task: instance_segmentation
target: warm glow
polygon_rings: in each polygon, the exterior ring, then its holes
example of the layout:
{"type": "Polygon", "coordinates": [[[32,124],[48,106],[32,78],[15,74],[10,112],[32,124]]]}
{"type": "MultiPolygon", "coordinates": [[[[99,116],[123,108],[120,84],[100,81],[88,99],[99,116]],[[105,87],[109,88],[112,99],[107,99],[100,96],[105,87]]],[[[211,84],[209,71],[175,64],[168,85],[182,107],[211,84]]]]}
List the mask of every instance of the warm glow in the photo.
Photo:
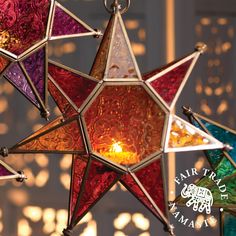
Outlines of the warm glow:
{"type": "Polygon", "coordinates": [[[87,223],[91,221],[93,217],[91,213],[90,212],[86,214],[79,223],[80,224],[82,224],[87,223]]]}
{"type": "Polygon", "coordinates": [[[115,232],[114,236],[126,236],[123,232],[119,231],[115,232]]]}
{"type": "Polygon", "coordinates": [[[18,236],[31,236],[32,232],[32,230],[27,220],[26,219],[22,219],[18,221],[18,236]]]}
{"type": "Polygon", "coordinates": [[[47,167],[49,162],[48,157],[44,154],[36,154],[35,156],[35,160],[38,165],[43,168],[43,167],[47,167]]]}
{"type": "Polygon", "coordinates": [[[71,166],[71,155],[67,154],[65,154],[61,160],[60,162],[60,166],[62,170],[68,170],[71,166]]]}
{"type": "Polygon", "coordinates": [[[208,216],[207,219],[208,222],[211,227],[213,228],[217,227],[217,219],[213,216],[208,216]]]}
{"type": "Polygon", "coordinates": [[[195,226],[196,230],[202,229],[201,228],[203,223],[205,219],[203,215],[199,215],[197,218],[196,223],[195,221],[195,226]]]}
{"type": "Polygon", "coordinates": [[[51,208],[48,208],[44,210],[43,215],[43,221],[46,222],[53,222],[55,220],[56,214],[55,210],[51,208]]]}
{"type": "Polygon", "coordinates": [[[131,214],[127,213],[122,213],[120,214],[119,214],[117,218],[114,221],[114,226],[115,228],[120,230],[124,228],[131,220],[131,214]]]}
{"type": "Polygon", "coordinates": [[[67,220],[68,214],[67,210],[61,209],[63,210],[58,210],[56,218],[57,218],[57,222],[64,223],[65,222],[66,224],[67,220]]]}
{"type": "Polygon", "coordinates": [[[25,207],[23,210],[23,214],[32,221],[35,222],[37,222],[41,220],[42,216],[42,209],[40,207],[28,206],[29,207],[25,207]]]}
{"type": "Polygon", "coordinates": [[[150,233],[146,232],[139,235],[140,236],[150,236],[150,233]]]}
{"type": "Polygon", "coordinates": [[[150,224],[149,220],[145,218],[142,214],[138,213],[137,213],[132,216],[132,220],[137,228],[138,228],[144,231],[149,229],[150,225],[150,224]]]}
{"type": "Polygon", "coordinates": [[[27,204],[27,203],[29,199],[28,193],[24,190],[20,189],[15,189],[13,188],[11,189],[7,192],[7,196],[8,198],[11,202],[12,203],[17,206],[19,206],[19,207],[24,205],[27,204]]]}
{"type": "Polygon", "coordinates": [[[45,223],[43,227],[43,231],[45,234],[49,234],[55,231],[56,226],[54,222],[48,222],[46,223],[45,223]]]}
{"type": "Polygon", "coordinates": [[[122,153],[123,151],[121,144],[121,142],[117,142],[113,144],[112,143],[110,150],[109,148],[109,152],[111,152],[122,153]]]}
{"type": "Polygon", "coordinates": [[[3,224],[4,223],[0,222],[0,234],[3,230],[3,224]]]}
{"type": "Polygon", "coordinates": [[[60,176],[60,180],[65,189],[69,189],[70,187],[70,175],[67,173],[62,173],[60,176]]]}
{"type": "Polygon", "coordinates": [[[46,170],[42,170],[42,172],[41,170],[37,176],[36,175],[35,183],[37,187],[44,187],[46,184],[49,178],[49,172],[46,170]]]}
{"type": "Polygon", "coordinates": [[[88,225],[84,230],[82,234],[79,235],[81,236],[97,236],[97,226],[96,221],[90,221],[88,224],[88,225]]]}

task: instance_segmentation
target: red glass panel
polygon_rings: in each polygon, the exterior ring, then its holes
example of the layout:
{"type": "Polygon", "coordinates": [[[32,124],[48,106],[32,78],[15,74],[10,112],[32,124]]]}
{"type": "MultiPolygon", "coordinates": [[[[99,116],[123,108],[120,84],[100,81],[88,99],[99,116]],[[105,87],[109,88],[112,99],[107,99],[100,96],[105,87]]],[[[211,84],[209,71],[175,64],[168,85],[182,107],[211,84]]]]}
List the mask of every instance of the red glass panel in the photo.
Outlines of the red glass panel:
{"type": "Polygon", "coordinates": [[[129,44],[128,39],[125,35],[125,29],[123,29],[120,22],[118,18],[115,30],[112,41],[111,49],[108,67],[107,78],[138,78],[138,74],[135,66],[134,57],[132,57],[132,53],[128,45],[129,44]]]}
{"type": "Polygon", "coordinates": [[[143,186],[156,204],[165,215],[166,213],[165,194],[164,189],[162,171],[162,166],[161,159],[159,159],[146,167],[136,172],[135,173],[135,174],[143,186]]]}
{"type": "Polygon", "coordinates": [[[101,43],[97,54],[92,68],[90,74],[90,75],[99,80],[102,80],[104,77],[105,72],[107,63],[107,60],[109,52],[109,48],[113,31],[114,26],[114,22],[115,18],[116,17],[112,16],[109,22],[105,32],[101,43]]]}
{"type": "Polygon", "coordinates": [[[64,116],[69,118],[70,117],[77,114],[77,112],[63,95],[57,87],[49,80],[48,81],[48,88],[51,95],[59,108],[63,115],[64,116]]]}
{"type": "Polygon", "coordinates": [[[52,152],[62,152],[67,153],[80,152],[84,152],[85,149],[81,132],[80,127],[77,120],[71,120],[73,121],[63,123],[59,126],[47,129],[43,129],[43,132],[37,133],[37,137],[34,133],[33,135],[33,139],[26,138],[26,140],[24,140],[17,146],[11,149],[12,154],[15,151],[35,151],[43,153],[52,152]]]}
{"type": "Polygon", "coordinates": [[[18,55],[22,53],[26,50],[40,41],[45,37],[47,25],[49,10],[51,2],[50,0],[43,0],[39,1],[31,0],[16,0],[12,1],[10,0],[2,1],[0,9],[1,20],[0,29],[0,38],[4,39],[0,41],[0,47],[18,55]]]}
{"type": "Polygon", "coordinates": [[[87,160],[84,159],[80,156],[73,156],[72,170],[71,183],[70,205],[69,208],[70,215],[69,219],[71,223],[71,219],[74,213],[75,208],[78,198],[79,194],[81,190],[81,186],[86,168],[87,166],[87,160]]]}
{"type": "Polygon", "coordinates": [[[164,100],[170,106],[179,90],[182,83],[192,63],[193,59],[191,57],[191,59],[177,67],[168,72],[162,76],[151,82],[151,85],[155,90],[164,100]]]}
{"type": "Polygon", "coordinates": [[[156,216],[159,217],[159,215],[147,197],[143,192],[139,186],[134,180],[131,175],[127,174],[125,175],[124,175],[120,181],[139,201],[156,216]]]}
{"type": "Polygon", "coordinates": [[[80,23],[70,15],[67,13],[61,8],[57,6],[56,5],[54,18],[52,32],[52,36],[62,36],[67,35],[80,34],[89,32],[90,31],[86,28],[80,23]]]}
{"type": "Polygon", "coordinates": [[[49,64],[49,73],[51,76],[65,93],[75,104],[78,108],[79,108],[88,97],[96,86],[97,82],[94,81],[86,78],[80,75],[74,73],[70,71],[64,69],[58,66],[51,64],[49,64]]]}
{"type": "Polygon", "coordinates": [[[106,86],[91,105],[84,115],[89,137],[93,151],[98,153],[110,160],[116,163],[128,166],[138,163],[145,158],[161,149],[162,134],[165,121],[165,113],[155,101],[153,100],[142,86],[106,86]]]}
{"type": "Polygon", "coordinates": [[[114,184],[116,180],[118,181],[119,176],[120,175],[110,169],[100,162],[96,161],[97,160],[92,160],[89,170],[87,179],[85,181],[85,187],[82,194],[82,197],[79,203],[79,207],[76,212],[76,221],[77,221],[102,197],[114,184]]]}
{"type": "Polygon", "coordinates": [[[0,73],[3,72],[3,71],[7,66],[9,63],[9,61],[3,57],[0,56],[0,73]]]}
{"type": "Polygon", "coordinates": [[[45,72],[46,66],[45,56],[46,57],[45,47],[43,47],[36,52],[32,54],[23,61],[24,66],[31,80],[43,102],[45,102],[45,86],[46,70],[45,72]]]}

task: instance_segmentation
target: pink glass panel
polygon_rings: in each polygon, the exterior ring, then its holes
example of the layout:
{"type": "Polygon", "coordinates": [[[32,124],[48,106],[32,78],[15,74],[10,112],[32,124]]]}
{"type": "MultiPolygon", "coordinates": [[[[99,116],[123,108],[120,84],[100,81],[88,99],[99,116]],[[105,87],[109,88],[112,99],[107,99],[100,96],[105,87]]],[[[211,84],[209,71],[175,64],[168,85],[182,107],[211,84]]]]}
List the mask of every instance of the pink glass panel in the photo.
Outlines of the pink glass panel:
{"type": "Polygon", "coordinates": [[[104,78],[104,76],[106,68],[109,51],[109,46],[111,42],[111,39],[114,27],[114,22],[115,18],[116,17],[112,16],[109,22],[103,37],[97,54],[92,68],[91,70],[90,75],[99,80],[105,79],[104,78]]]}
{"type": "Polygon", "coordinates": [[[139,201],[156,216],[159,217],[159,216],[152,204],[150,202],[147,197],[143,192],[139,186],[134,180],[131,175],[127,174],[122,177],[121,182],[139,201]]]}
{"type": "Polygon", "coordinates": [[[9,61],[3,57],[0,56],[0,73],[3,72],[3,71],[7,66],[9,63],[9,61]]]}
{"type": "Polygon", "coordinates": [[[0,163],[0,177],[3,176],[7,176],[12,175],[12,173],[0,163]]]}
{"type": "Polygon", "coordinates": [[[56,6],[54,19],[53,24],[52,32],[52,36],[60,36],[77,34],[86,33],[90,31],[87,29],[80,23],[62,9],[60,7],[56,6]]]}
{"type": "Polygon", "coordinates": [[[0,41],[0,47],[18,55],[22,53],[26,50],[40,41],[45,37],[50,6],[51,0],[43,0],[39,1],[31,0],[2,0],[0,4],[0,36],[3,40],[0,41]]]}
{"type": "Polygon", "coordinates": [[[193,60],[194,59],[190,59],[190,60],[173,69],[169,72],[151,82],[151,85],[155,90],[164,100],[168,105],[172,105],[171,104],[180,88],[181,85],[190,67],[193,60]]]}
{"type": "Polygon", "coordinates": [[[98,83],[94,81],[83,77],[83,76],[76,74],[70,71],[64,69],[58,66],[52,65],[54,64],[49,64],[49,73],[50,75],[56,82],[65,93],[75,104],[75,105],[79,108],[88,97],[91,93],[97,84],[98,83]]]}
{"type": "Polygon", "coordinates": [[[160,151],[162,138],[163,129],[165,121],[165,114],[158,104],[153,100],[142,86],[138,86],[106,86],[91,105],[84,115],[89,137],[93,151],[98,153],[105,157],[109,160],[122,165],[129,166],[138,163],[151,154],[160,151]]]}
{"type": "Polygon", "coordinates": [[[7,68],[7,69],[4,74],[5,76],[8,80],[11,83],[24,95],[33,103],[38,107],[40,107],[40,106],[32,90],[30,85],[27,80],[21,69],[17,63],[16,63],[7,68]]]}
{"type": "Polygon", "coordinates": [[[68,101],[63,95],[57,87],[49,80],[48,81],[48,88],[50,93],[60,110],[64,116],[68,118],[73,116],[77,114],[77,112],[71,105],[68,101]]]}
{"type": "Polygon", "coordinates": [[[135,173],[135,174],[143,186],[156,204],[164,214],[166,213],[166,209],[163,180],[162,173],[162,164],[160,159],[159,159],[146,167],[136,172],[135,173]]]}
{"type": "Polygon", "coordinates": [[[134,60],[132,56],[131,51],[128,45],[128,40],[125,35],[119,20],[117,20],[117,22],[114,35],[113,36],[109,61],[108,67],[107,78],[136,78],[138,77],[138,73],[137,73],[134,60]]]}
{"type": "Polygon", "coordinates": [[[32,54],[27,58],[23,61],[24,66],[29,76],[35,87],[43,102],[45,102],[45,79],[47,75],[46,75],[45,71],[46,67],[46,63],[45,58],[46,57],[45,52],[45,48],[41,48],[36,52],[32,54]]]}
{"type": "Polygon", "coordinates": [[[43,153],[52,152],[61,152],[68,153],[79,152],[83,152],[85,149],[83,142],[81,131],[77,120],[72,120],[72,121],[64,123],[58,127],[52,126],[54,127],[47,130],[43,129],[42,133],[37,132],[37,136],[33,134],[33,139],[26,138],[25,142],[23,141],[17,146],[10,151],[14,152],[14,150],[25,151],[35,151],[43,153]]]}
{"type": "Polygon", "coordinates": [[[70,223],[72,218],[72,217],[75,212],[74,212],[76,204],[77,203],[79,194],[81,190],[81,186],[86,168],[87,166],[87,160],[84,159],[80,156],[73,156],[72,172],[71,181],[71,188],[70,203],[70,207],[69,205],[70,211],[70,218],[69,216],[70,223]]]}
{"type": "Polygon", "coordinates": [[[79,203],[79,208],[77,209],[76,216],[76,220],[79,220],[83,214],[84,215],[113,185],[116,180],[118,181],[118,179],[119,175],[115,172],[110,169],[100,162],[96,161],[97,160],[92,160],[91,164],[89,169],[88,176],[85,183],[85,188],[82,194],[82,197],[79,203]]]}

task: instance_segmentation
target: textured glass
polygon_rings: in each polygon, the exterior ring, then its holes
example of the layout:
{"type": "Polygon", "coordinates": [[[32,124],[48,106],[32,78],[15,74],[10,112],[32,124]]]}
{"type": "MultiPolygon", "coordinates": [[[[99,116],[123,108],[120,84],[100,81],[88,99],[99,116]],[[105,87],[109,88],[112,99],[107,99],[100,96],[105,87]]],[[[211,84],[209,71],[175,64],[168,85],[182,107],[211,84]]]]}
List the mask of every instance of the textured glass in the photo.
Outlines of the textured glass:
{"type": "Polygon", "coordinates": [[[83,143],[81,131],[77,120],[74,120],[64,124],[62,126],[56,127],[55,126],[51,129],[46,130],[44,129],[42,133],[36,134],[39,136],[34,136],[33,140],[27,138],[25,143],[24,141],[14,149],[12,151],[16,150],[21,151],[36,151],[44,153],[53,151],[56,152],[63,152],[68,153],[80,151],[83,152],[84,150],[84,145],[83,143]]]}
{"type": "Polygon", "coordinates": [[[165,119],[165,113],[149,95],[142,86],[106,86],[91,105],[84,115],[89,137],[93,151],[98,153],[110,160],[118,164],[129,166],[138,163],[151,154],[161,150],[161,146],[162,136],[165,119]]]}
{"type": "Polygon", "coordinates": [[[3,72],[3,71],[7,66],[9,63],[9,61],[3,57],[0,56],[0,73],[3,72]]]}
{"type": "Polygon", "coordinates": [[[164,214],[166,213],[165,196],[163,183],[162,168],[162,164],[160,159],[142,169],[136,172],[135,173],[135,174],[143,186],[156,204],[164,214]]]}
{"type": "Polygon", "coordinates": [[[194,127],[182,122],[181,120],[175,119],[172,122],[169,141],[169,148],[174,148],[187,147],[203,145],[211,144],[211,142],[208,138],[197,132],[197,131],[194,127]]]}
{"type": "Polygon", "coordinates": [[[224,219],[223,232],[223,236],[235,236],[236,234],[236,216],[233,216],[232,214],[224,212],[224,219]]]}
{"type": "Polygon", "coordinates": [[[62,9],[56,5],[54,18],[52,32],[52,36],[58,36],[69,35],[85,33],[89,32],[89,30],[87,29],[80,23],[62,9]]]}
{"type": "Polygon", "coordinates": [[[46,63],[45,58],[46,57],[45,52],[45,48],[43,47],[36,52],[32,54],[23,61],[24,66],[29,76],[35,87],[43,102],[45,102],[45,77],[47,76],[45,72],[46,63]]]}
{"type": "Polygon", "coordinates": [[[70,222],[71,222],[73,214],[74,214],[75,207],[78,200],[78,198],[80,191],[81,186],[85,172],[87,165],[87,160],[84,159],[80,156],[73,156],[72,170],[71,183],[70,203],[70,207],[69,205],[70,211],[70,222]]]}
{"type": "Polygon", "coordinates": [[[79,109],[83,103],[88,97],[96,86],[97,82],[94,81],[83,77],[83,76],[76,74],[70,71],[64,69],[58,66],[52,65],[54,64],[49,64],[49,73],[50,75],[56,82],[65,93],[75,104],[79,109]]]}
{"type": "Polygon", "coordinates": [[[0,47],[18,55],[22,53],[29,48],[34,45],[38,42],[42,40],[45,36],[47,25],[49,11],[51,0],[43,0],[39,1],[31,0],[2,0],[0,4],[1,5],[0,10],[1,21],[0,28],[0,47]]]}
{"type": "Polygon", "coordinates": [[[60,110],[63,115],[64,116],[68,118],[68,117],[72,117],[72,116],[77,114],[77,112],[63,95],[57,87],[49,79],[48,82],[48,88],[50,93],[60,110]]]}
{"type": "Polygon", "coordinates": [[[112,16],[109,22],[105,32],[101,43],[97,54],[92,68],[90,74],[90,75],[99,80],[102,80],[104,77],[105,72],[107,63],[107,60],[109,52],[109,46],[110,44],[113,31],[115,17],[113,16],[112,16]]]}
{"type": "Polygon", "coordinates": [[[206,121],[207,120],[201,119],[200,120],[211,134],[217,139],[223,143],[225,144],[229,144],[233,149],[229,151],[230,156],[232,157],[235,162],[236,162],[236,134],[218,126],[206,121]]]}
{"type": "Polygon", "coordinates": [[[119,177],[119,174],[118,174],[107,167],[103,164],[95,160],[92,160],[90,167],[88,171],[88,175],[85,181],[84,189],[83,190],[81,199],[79,203],[79,206],[76,212],[76,219],[79,220],[85,213],[89,211],[92,206],[110,189],[119,177]]]}
{"type": "Polygon", "coordinates": [[[108,71],[106,76],[105,74],[105,77],[110,78],[138,78],[138,73],[137,73],[134,61],[131,50],[129,49],[128,42],[129,44],[128,39],[126,39],[125,35],[120,22],[118,19],[115,27],[115,31],[113,36],[109,60],[108,63],[108,71]]]}
{"type": "Polygon", "coordinates": [[[137,199],[138,200],[149,210],[156,216],[159,217],[159,215],[147,197],[143,192],[139,186],[134,180],[132,176],[128,174],[125,174],[120,181],[137,199]]]}
{"type": "Polygon", "coordinates": [[[2,164],[0,161],[0,177],[3,176],[8,176],[13,174],[3,165],[2,164]]]}
{"type": "Polygon", "coordinates": [[[30,85],[24,75],[21,69],[17,63],[15,63],[8,68],[4,74],[10,83],[11,83],[34,104],[39,107],[40,106],[32,90],[30,85]]]}
{"type": "Polygon", "coordinates": [[[173,69],[169,72],[158,78],[150,83],[151,85],[154,89],[164,100],[170,106],[179,90],[182,83],[192,63],[193,59],[190,59],[190,60],[173,69]]]}

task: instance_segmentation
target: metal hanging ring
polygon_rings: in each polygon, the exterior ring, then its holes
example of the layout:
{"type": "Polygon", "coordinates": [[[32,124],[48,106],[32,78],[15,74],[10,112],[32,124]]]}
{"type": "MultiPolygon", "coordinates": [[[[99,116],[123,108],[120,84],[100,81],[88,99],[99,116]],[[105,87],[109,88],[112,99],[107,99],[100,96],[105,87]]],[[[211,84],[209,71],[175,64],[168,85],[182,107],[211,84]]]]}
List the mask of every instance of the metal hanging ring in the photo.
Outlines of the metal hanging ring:
{"type": "Polygon", "coordinates": [[[120,2],[119,4],[119,0],[114,0],[113,4],[109,7],[108,4],[108,0],[104,0],[104,5],[107,11],[112,14],[118,12],[116,11],[120,11],[120,14],[123,14],[127,12],[130,6],[131,2],[131,0],[125,0],[126,2],[126,6],[123,8],[122,9],[120,2]]]}

